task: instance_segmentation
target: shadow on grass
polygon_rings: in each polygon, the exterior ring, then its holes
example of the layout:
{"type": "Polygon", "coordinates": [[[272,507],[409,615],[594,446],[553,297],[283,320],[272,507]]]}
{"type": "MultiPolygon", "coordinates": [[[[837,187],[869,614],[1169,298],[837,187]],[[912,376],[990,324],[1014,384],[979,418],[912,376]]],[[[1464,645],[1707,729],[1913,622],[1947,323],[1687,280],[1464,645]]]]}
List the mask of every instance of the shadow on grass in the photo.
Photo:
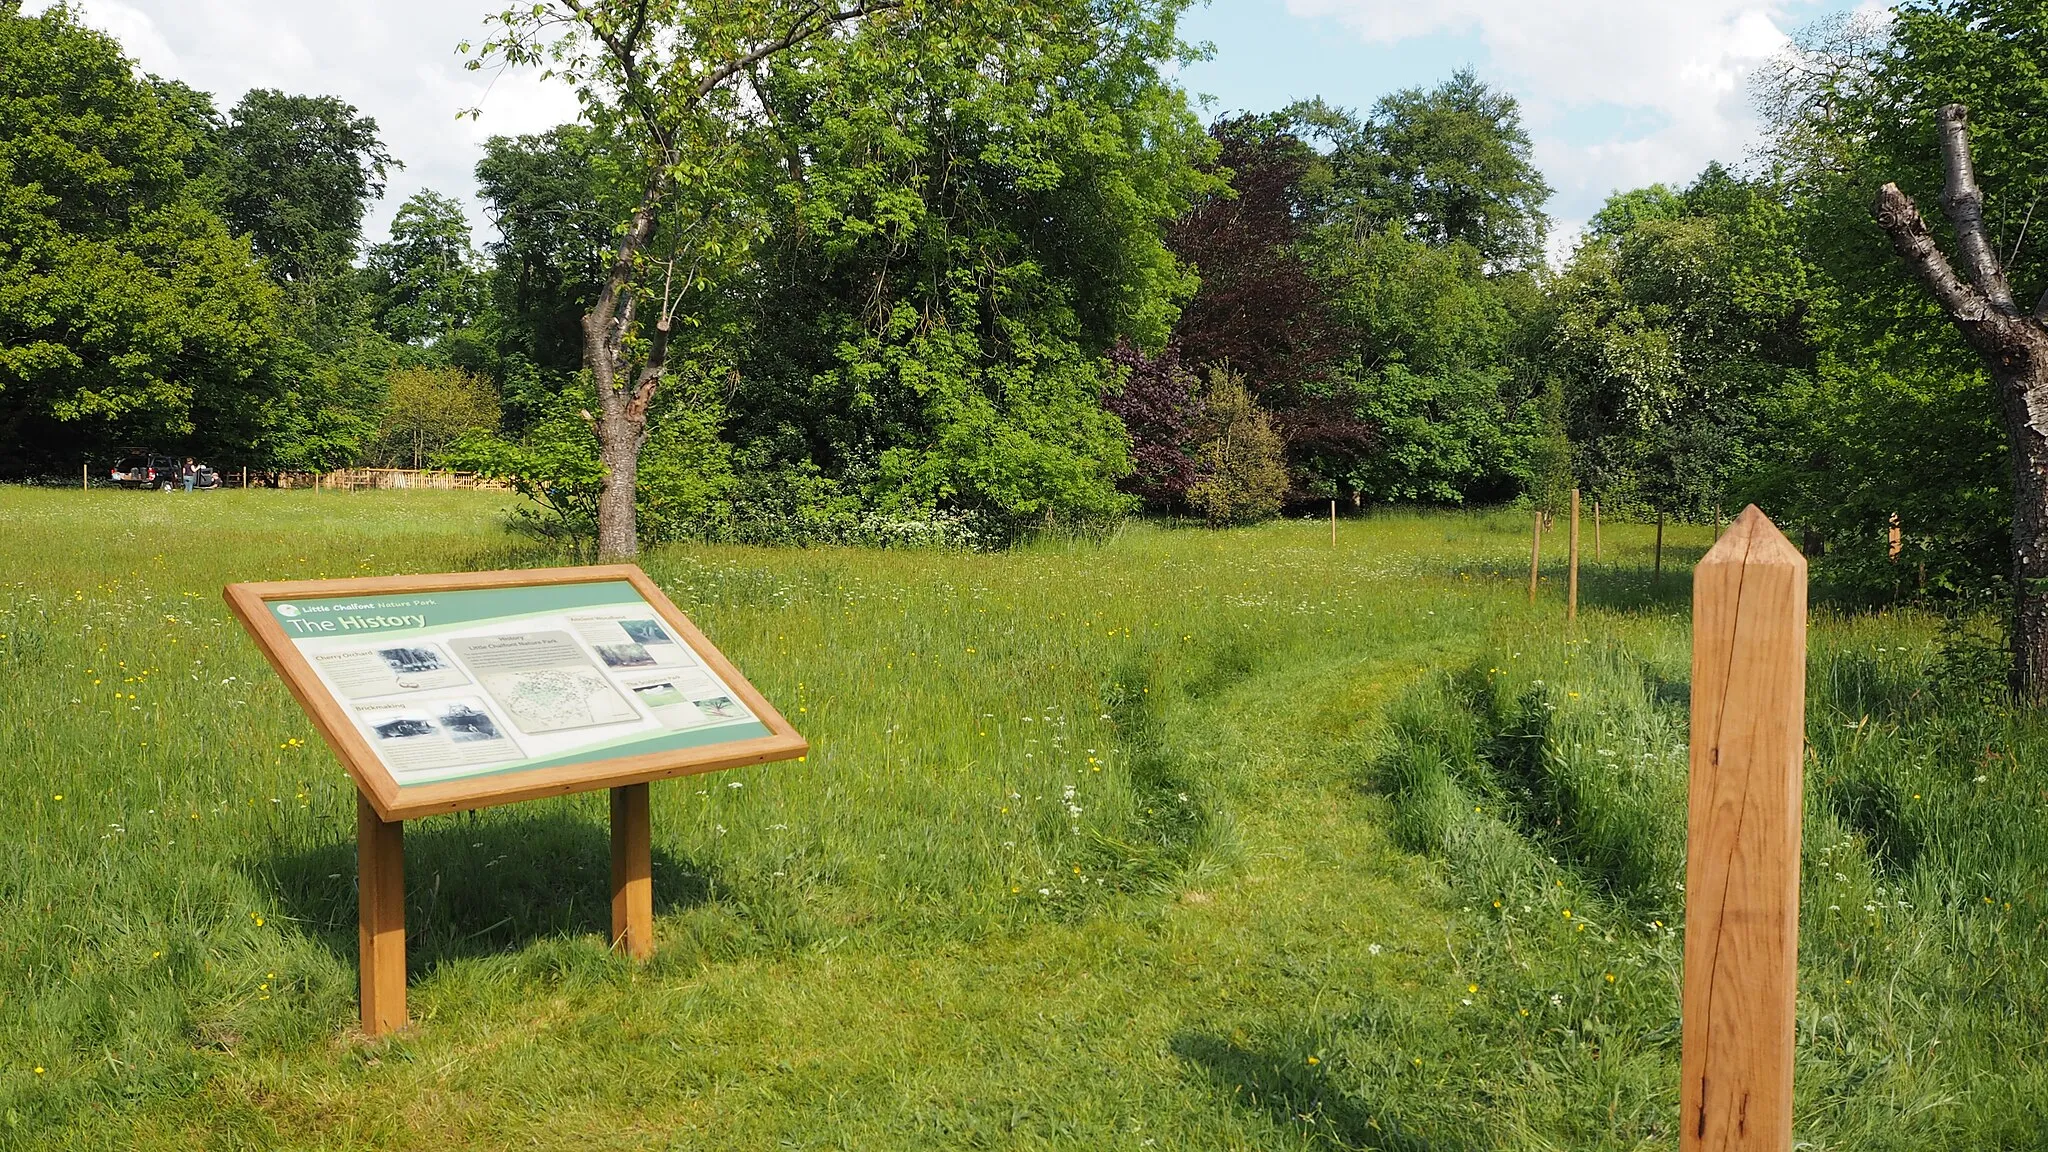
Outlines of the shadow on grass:
{"type": "Polygon", "coordinates": [[[1340,1073],[1326,1064],[1309,1065],[1308,1058],[1318,1047],[1306,1040],[1257,1048],[1206,1034],[1182,1033],[1169,1046],[1176,1056],[1201,1070],[1217,1090],[1240,1107],[1267,1113],[1276,1121],[1302,1134],[1306,1147],[1322,1149],[1365,1149],[1374,1152],[1465,1152],[1466,1144],[1433,1141],[1411,1131],[1391,1113],[1377,1110],[1335,1083],[1340,1073]]]}
{"type": "MultiPolygon", "coordinates": [[[[467,813],[408,822],[405,837],[407,968],[414,976],[454,960],[510,952],[535,941],[594,934],[604,938],[610,931],[610,834],[605,822],[558,810],[527,814],[467,813]]],[[[305,932],[351,966],[357,955],[357,862],[353,839],[292,854],[246,861],[243,870],[273,888],[305,932]]],[[[705,904],[722,885],[710,868],[666,853],[657,845],[651,854],[656,915],[705,904]]]]}
{"type": "MultiPolygon", "coordinates": [[[[1704,553],[1696,548],[1667,552],[1664,571],[1659,575],[1648,567],[1582,560],[1580,570],[1580,608],[1630,614],[1661,614],[1690,612],[1692,569],[1704,553]]],[[[1545,555],[1539,602],[1562,609],[1569,576],[1564,558],[1545,555]]],[[[1521,563],[1481,567],[1453,564],[1443,569],[1451,580],[1465,574],[1485,575],[1526,588],[1528,572],[1525,556],[1521,563]]]]}

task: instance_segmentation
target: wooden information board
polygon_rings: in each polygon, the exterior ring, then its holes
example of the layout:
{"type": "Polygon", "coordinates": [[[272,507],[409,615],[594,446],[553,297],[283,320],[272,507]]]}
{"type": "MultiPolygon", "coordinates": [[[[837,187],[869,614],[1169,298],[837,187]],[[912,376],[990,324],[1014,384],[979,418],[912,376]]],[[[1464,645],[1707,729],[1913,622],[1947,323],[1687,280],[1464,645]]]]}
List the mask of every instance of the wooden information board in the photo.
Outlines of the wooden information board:
{"type": "Polygon", "coordinates": [[[613,942],[638,958],[652,951],[651,840],[647,786],[653,780],[792,758],[807,752],[805,740],[635,565],[230,585],[224,595],[357,784],[363,1028],[373,1036],[404,1024],[402,820],[599,788],[612,790],[613,942]]]}

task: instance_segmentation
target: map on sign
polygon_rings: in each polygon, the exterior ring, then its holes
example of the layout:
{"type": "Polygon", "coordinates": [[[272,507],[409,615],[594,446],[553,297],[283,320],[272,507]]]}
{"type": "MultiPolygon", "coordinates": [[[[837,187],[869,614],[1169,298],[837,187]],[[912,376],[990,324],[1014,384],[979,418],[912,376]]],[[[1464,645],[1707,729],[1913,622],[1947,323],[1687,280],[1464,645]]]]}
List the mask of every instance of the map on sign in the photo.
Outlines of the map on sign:
{"type": "Polygon", "coordinates": [[[692,748],[769,736],[772,729],[742,701],[742,696],[628,580],[596,581],[362,595],[267,598],[262,604],[400,788],[692,748]]]}

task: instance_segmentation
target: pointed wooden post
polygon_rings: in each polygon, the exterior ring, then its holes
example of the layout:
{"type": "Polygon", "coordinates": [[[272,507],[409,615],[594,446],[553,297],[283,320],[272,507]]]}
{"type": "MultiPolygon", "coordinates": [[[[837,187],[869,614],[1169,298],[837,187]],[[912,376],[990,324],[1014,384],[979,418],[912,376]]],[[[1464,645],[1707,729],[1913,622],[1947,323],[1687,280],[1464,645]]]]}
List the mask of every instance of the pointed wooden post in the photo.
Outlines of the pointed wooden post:
{"type": "Polygon", "coordinates": [[[1568,541],[1568,590],[1567,623],[1576,622],[1578,604],[1578,587],[1580,520],[1580,490],[1574,487],[1571,491],[1571,514],[1568,541]]]}
{"type": "Polygon", "coordinates": [[[375,1037],[407,1026],[402,823],[395,821],[385,822],[369,800],[358,792],[359,929],[359,966],[361,1021],[364,1034],[375,1037]]]}
{"type": "Polygon", "coordinates": [[[612,879],[612,945],[639,961],[650,957],[653,950],[653,921],[651,867],[651,813],[648,783],[611,788],[612,879]]]}
{"type": "Polygon", "coordinates": [[[1531,566],[1529,584],[1529,601],[1533,606],[1537,597],[1540,566],[1540,552],[1543,523],[1543,512],[1538,508],[1534,513],[1532,536],[1531,566]]]}
{"type": "Polygon", "coordinates": [[[1806,658],[1807,561],[1754,505],[1747,507],[1695,570],[1685,939],[1683,953],[1680,1152],[1787,1152],[1791,1148],[1806,658]]]}

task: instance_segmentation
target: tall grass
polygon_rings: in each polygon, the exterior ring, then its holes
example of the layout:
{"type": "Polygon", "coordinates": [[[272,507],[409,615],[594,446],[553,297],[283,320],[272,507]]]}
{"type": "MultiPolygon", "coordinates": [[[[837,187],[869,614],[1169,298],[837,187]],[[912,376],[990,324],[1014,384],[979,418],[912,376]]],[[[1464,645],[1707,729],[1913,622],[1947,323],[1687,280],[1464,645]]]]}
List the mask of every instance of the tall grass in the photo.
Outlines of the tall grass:
{"type": "MultiPolygon", "coordinates": [[[[0,1091],[0,1148],[854,1147],[1628,1149],[1674,1145],[1687,635],[1682,578],[1649,579],[1649,528],[1608,526],[1620,559],[1588,568],[1582,630],[1567,638],[1554,585],[1525,607],[1526,539],[1519,515],[1387,515],[1341,525],[1285,523],[1225,533],[1138,526],[1104,541],[1050,541],[1003,554],[684,546],[655,550],[644,566],[813,741],[808,759],[655,787],[656,956],[639,966],[608,952],[605,802],[592,795],[418,821],[406,829],[412,1030],[379,1042],[355,1035],[353,806],[345,777],[218,600],[226,581],[514,566],[561,559],[507,534],[496,498],[455,493],[0,494],[0,1091]]],[[[1820,617],[1814,635],[1800,1042],[1800,1138],[1814,1148],[2044,1147],[2042,1104],[2044,728],[1995,704],[1983,646],[1927,617],[1820,617]]],[[[1667,573],[1681,573],[1707,541],[1683,529],[1669,539],[1667,573]]]]}
{"type": "MultiPolygon", "coordinates": [[[[2038,1023],[2048,988],[2048,932],[2038,880],[2048,866],[2048,723],[2000,702],[1997,660],[1967,630],[1911,613],[1853,618],[1817,615],[1812,637],[1803,865],[1797,1138],[1809,1148],[2041,1147],[2048,1138],[2048,1079],[2038,1023]]],[[[1608,1101],[1616,1123],[1590,1114],[1575,1137],[1595,1142],[1604,1130],[1669,1141],[1678,1036],[1673,1026],[1683,900],[1687,632],[1676,619],[1591,620],[1582,640],[1510,629],[1477,664],[1429,678],[1391,710],[1387,744],[1368,775],[1391,799],[1407,842],[1434,855],[1481,928],[1472,956],[1500,989],[1477,1029],[1525,1062],[1560,1042],[1578,1051],[1550,1092],[1558,1115],[1477,1127],[1489,1136],[1567,1122],[1571,1101],[1608,1101]]]]}
{"type": "MultiPolygon", "coordinates": [[[[721,1074],[718,1053],[635,1046],[670,1021],[733,995],[716,1017],[744,1024],[749,1000],[800,998],[789,1018],[813,1017],[844,966],[925,964],[933,988],[975,972],[1023,988],[1132,924],[1136,951],[1186,894],[1228,887],[1274,848],[1271,829],[1250,838],[1276,786],[1334,750],[1304,710],[1323,689],[1240,713],[1236,696],[1301,667],[1330,678],[1404,652],[1402,677],[1516,603],[1474,563],[1509,563],[1516,542],[1484,517],[1398,518],[1346,529],[1345,547],[1292,523],[1230,535],[1137,528],[1106,542],[1050,542],[1004,555],[704,546],[663,548],[645,567],[814,742],[804,762],[717,774],[655,789],[659,953],[640,970],[607,952],[603,797],[585,796],[415,822],[407,833],[409,943],[417,1030],[385,1045],[336,1047],[353,1020],[355,903],[350,785],[218,599],[224,582],[543,564],[560,558],[506,534],[494,497],[438,493],[76,493],[0,490],[0,525],[10,544],[0,599],[0,821],[13,832],[0,845],[0,1142],[30,1147],[136,1144],[291,1143],[291,1124],[311,1125],[312,1143],[431,1144],[446,1138],[422,1108],[374,1125],[334,1093],[402,1090],[393,1061],[497,1068],[525,1093],[444,1113],[504,1133],[583,1097],[575,1066],[590,1059],[642,1061],[656,1079],[721,1074]],[[534,1039],[560,1014],[593,1021],[570,1038],[534,1039]],[[1225,755],[1260,724],[1277,731],[1225,755]]],[[[876,1140],[901,1124],[900,1080],[950,1061],[948,1011],[928,1005],[909,1025],[927,1045],[905,1070],[819,1078],[821,1092],[853,1093],[876,1140]]],[[[1035,1068],[1019,1090],[1052,1131],[1077,1131],[1066,1088],[1075,1055],[1007,1048],[1035,1068]]],[[[903,1043],[873,1029],[898,983],[884,979],[831,1001],[870,1005],[832,1054],[863,1066],[903,1043]]],[[[833,1123],[815,1110],[761,1107],[717,1119],[740,1144],[833,1123]]],[[[1005,1007],[1000,1028],[1025,1031],[1061,998],[1048,988],[1005,1007]]],[[[1170,996],[1149,1006],[1159,1058],[1185,1070],[1163,1036],[1188,1020],[1170,996]]],[[[1273,1122],[1215,1100],[1202,1130],[1273,1122]]],[[[1153,961],[1114,976],[1141,995],[1153,961]]],[[[663,1099],[694,1116],[690,1094],[663,1099]]]]}

